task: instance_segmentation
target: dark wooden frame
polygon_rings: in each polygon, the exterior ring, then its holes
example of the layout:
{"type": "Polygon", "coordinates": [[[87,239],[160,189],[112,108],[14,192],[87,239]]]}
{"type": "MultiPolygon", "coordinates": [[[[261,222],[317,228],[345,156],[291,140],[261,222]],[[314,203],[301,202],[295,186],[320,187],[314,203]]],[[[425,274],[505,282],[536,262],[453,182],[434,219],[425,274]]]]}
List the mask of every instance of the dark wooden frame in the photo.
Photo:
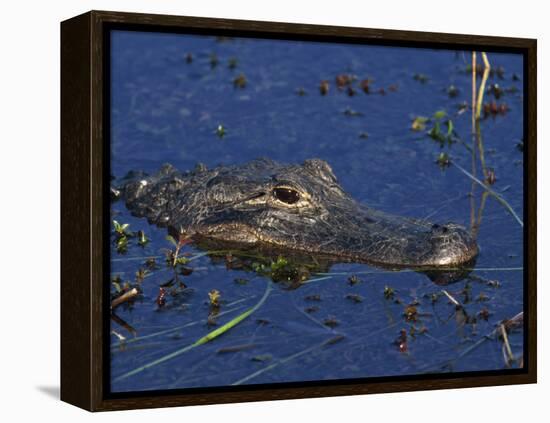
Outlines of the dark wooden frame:
{"type": "Polygon", "coordinates": [[[340,27],[126,13],[92,11],[63,22],[61,26],[61,400],[91,411],[111,410],[313,397],[529,383],[536,383],[536,115],[536,40],[512,38],[340,27]],[[291,387],[273,385],[263,389],[248,387],[230,391],[210,391],[186,393],[110,397],[106,395],[105,387],[103,342],[108,323],[104,311],[105,297],[104,264],[110,252],[105,247],[104,212],[109,200],[104,170],[108,155],[103,140],[106,122],[104,81],[105,69],[105,54],[104,34],[109,25],[154,25],[155,30],[236,31],[240,34],[278,38],[309,38],[319,40],[468,49],[494,51],[512,51],[524,53],[525,121],[525,235],[526,264],[525,297],[526,368],[522,371],[508,374],[414,377],[341,384],[291,387]]]}

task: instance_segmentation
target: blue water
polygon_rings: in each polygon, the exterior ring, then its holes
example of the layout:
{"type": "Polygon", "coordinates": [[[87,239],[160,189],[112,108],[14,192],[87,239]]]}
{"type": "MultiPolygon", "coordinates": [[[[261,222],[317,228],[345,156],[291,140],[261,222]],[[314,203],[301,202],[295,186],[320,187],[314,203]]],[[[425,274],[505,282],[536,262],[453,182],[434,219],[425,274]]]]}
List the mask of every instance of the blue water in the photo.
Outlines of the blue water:
{"type": "MultiPolygon", "coordinates": [[[[294,164],[316,156],[329,162],[344,189],[359,201],[391,213],[470,226],[472,181],[455,166],[441,169],[435,162],[441,151],[448,153],[452,161],[471,171],[471,111],[460,112],[459,103],[471,101],[470,52],[252,39],[218,39],[214,37],[113,31],[112,35],[111,172],[117,179],[133,169],[153,173],[166,161],[185,171],[201,162],[208,166],[244,163],[260,156],[294,164]],[[438,110],[445,110],[460,141],[442,147],[423,132],[410,130],[415,116],[431,116],[438,110]],[[335,76],[345,73],[371,79],[371,95],[358,90],[352,98],[336,88],[335,76]],[[241,72],[246,78],[245,88],[235,87],[233,81],[241,72]],[[318,89],[322,79],[330,82],[329,92],[323,96],[318,89]],[[459,93],[452,99],[446,91],[453,84],[459,93]],[[227,132],[221,139],[215,132],[220,124],[227,132]],[[227,65],[233,57],[237,61],[234,70],[227,65]],[[414,75],[426,75],[428,81],[420,82],[414,75]],[[189,52],[194,57],[190,64],[184,59],[189,52]],[[211,66],[212,54],[217,56],[217,66],[211,66]],[[361,113],[350,117],[346,109],[361,113]]],[[[256,304],[264,294],[270,278],[242,270],[229,270],[190,245],[182,251],[195,259],[187,265],[194,272],[181,277],[188,289],[159,309],[155,302],[161,285],[174,277],[164,263],[162,248],[171,248],[164,231],[130,215],[121,202],[112,203],[112,217],[129,225],[132,231],[143,230],[151,241],[142,249],[131,240],[128,252],[119,255],[113,243],[111,273],[131,282],[147,257],[157,256],[160,268],[149,274],[141,284],[142,294],[134,304],[118,307],[116,313],[127,325],[112,322],[111,388],[114,392],[368,377],[504,369],[501,340],[485,341],[471,351],[467,350],[502,321],[523,311],[523,228],[506,208],[489,196],[481,213],[478,241],[481,251],[471,280],[464,279],[442,288],[415,272],[390,272],[360,264],[338,264],[331,267],[332,277],[313,281],[291,291],[276,283],[263,305],[248,318],[217,339],[165,360],[166,355],[179,351],[256,304]],[[471,318],[486,309],[489,318],[463,323],[454,307],[441,292],[443,288],[460,301],[471,318]],[[208,326],[208,291],[220,290],[222,303],[216,326],[208,326]],[[418,322],[406,321],[405,307],[417,300],[418,322]],[[403,328],[408,332],[406,351],[394,343],[403,328]],[[391,287],[400,303],[384,298],[384,286],[391,287]],[[361,281],[351,286],[347,279],[354,273],[361,281]],[[364,301],[356,303],[345,296],[359,294],[364,301]],[[337,327],[326,326],[326,319],[337,321],[337,327]],[[235,283],[236,277],[247,279],[247,284],[235,283]]],[[[494,169],[497,179],[493,187],[522,219],[523,213],[523,155],[516,146],[523,134],[522,59],[521,55],[488,53],[493,69],[504,68],[503,73],[489,77],[488,86],[496,83],[507,92],[496,102],[506,102],[508,113],[481,120],[486,166],[494,169]]],[[[523,354],[523,332],[510,333],[510,341],[515,357],[523,354]]],[[[472,193],[477,216],[483,190],[478,186],[472,193]]],[[[477,153],[476,175],[482,174],[477,153]]],[[[486,102],[495,98],[487,93],[486,102]]]]}

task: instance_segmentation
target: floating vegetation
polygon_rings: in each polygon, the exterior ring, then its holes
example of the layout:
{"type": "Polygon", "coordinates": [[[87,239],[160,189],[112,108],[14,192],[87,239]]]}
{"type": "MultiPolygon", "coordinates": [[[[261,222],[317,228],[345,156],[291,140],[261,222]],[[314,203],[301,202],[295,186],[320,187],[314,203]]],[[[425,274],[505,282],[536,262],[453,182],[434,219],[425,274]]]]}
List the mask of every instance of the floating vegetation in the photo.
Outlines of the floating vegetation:
{"type": "Polygon", "coordinates": [[[128,229],[130,225],[127,223],[121,224],[115,220],[112,221],[113,225],[115,234],[119,237],[125,237],[132,236],[132,233],[127,230],[128,229]]]}
{"type": "Polygon", "coordinates": [[[179,237],[177,241],[170,235],[167,235],[166,238],[175,248],[174,250],[165,249],[166,260],[168,264],[175,268],[178,265],[188,264],[189,260],[188,258],[179,255],[180,250],[186,245],[190,244],[192,241],[192,239],[182,233],[179,237]]]}
{"type": "Polygon", "coordinates": [[[124,254],[127,252],[128,248],[128,238],[125,236],[121,237],[119,237],[116,241],[116,249],[119,254],[124,254]]]}
{"type": "Polygon", "coordinates": [[[442,147],[446,143],[450,145],[456,141],[457,137],[454,128],[453,121],[449,118],[444,110],[437,111],[429,118],[425,116],[418,116],[414,118],[411,124],[411,130],[418,132],[425,132],[430,124],[431,128],[425,133],[432,139],[440,143],[442,147]]]}
{"type": "Polygon", "coordinates": [[[373,81],[370,79],[362,79],[359,85],[361,89],[365,94],[369,94],[371,89],[371,85],[373,81]]]}
{"type": "Polygon", "coordinates": [[[305,96],[307,94],[306,90],[302,87],[301,87],[296,90],[296,94],[299,96],[305,96]]]}
{"type": "Polygon", "coordinates": [[[328,80],[324,80],[320,82],[319,90],[321,95],[325,95],[329,92],[330,86],[329,82],[328,80]]]}
{"type": "Polygon", "coordinates": [[[432,128],[428,131],[428,135],[434,140],[439,142],[442,146],[446,142],[450,145],[454,140],[454,125],[452,120],[448,118],[446,112],[441,110],[434,113],[432,120],[433,124],[432,128]],[[442,128],[446,125],[446,130],[442,128]]]}
{"type": "Polygon", "coordinates": [[[493,117],[501,115],[505,115],[509,110],[509,108],[507,104],[503,102],[504,103],[498,103],[495,101],[491,101],[493,102],[485,103],[483,105],[483,109],[484,117],[488,117],[491,116],[493,117]]]}
{"type": "Polygon", "coordinates": [[[350,86],[353,81],[357,79],[354,75],[346,74],[341,74],[336,76],[335,81],[336,85],[339,90],[343,90],[345,88],[350,86]]]}
{"type": "MultiPolygon", "coordinates": [[[[345,73],[336,75],[335,80],[335,84],[339,92],[345,92],[349,97],[353,97],[357,95],[359,91],[363,91],[366,95],[375,92],[381,95],[386,95],[387,91],[385,88],[381,87],[373,89],[373,80],[369,78],[359,80],[356,75],[345,73]]],[[[330,85],[328,80],[324,80],[320,82],[319,88],[321,95],[326,95],[329,91],[330,85]]],[[[392,92],[396,92],[398,88],[397,84],[392,84],[388,86],[388,91],[392,92]]]]}
{"type": "Polygon", "coordinates": [[[483,308],[483,309],[479,311],[477,315],[478,319],[486,321],[488,321],[491,314],[487,308],[483,308]]]}
{"type": "Polygon", "coordinates": [[[497,280],[489,280],[486,282],[487,286],[494,288],[500,288],[501,285],[499,281],[497,280]]]}
{"type": "Polygon", "coordinates": [[[414,305],[410,305],[405,308],[405,309],[403,314],[405,318],[406,321],[411,322],[416,322],[418,318],[418,314],[419,314],[416,306],[414,305]]]}
{"type": "Polygon", "coordinates": [[[454,85],[450,85],[447,89],[446,91],[447,95],[451,98],[455,98],[456,97],[460,94],[460,90],[455,86],[454,85]]]}
{"type": "Polygon", "coordinates": [[[155,258],[153,257],[149,257],[144,263],[144,264],[148,270],[152,271],[158,269],[158,266],[155,258]]]}
{"type": "Polygon", "coordinates": [[[330,316],[325,319],[324,318],[323,324],[328,327],[333,328],[337,327],[339,324],[339,323],[334,316],[330,316]]]}
{"type": "Polygon", "coordinates": [[[443,169],[448,167],[450,164],[450,158],[447,152],[440,152],[436,160],[436,162],[439,166],[439,167],[443,169]]]}
{"type": "MultiPolygon", "coordinates": [[[[500,79],[505,79],[505,70],[503,66],[499,66],[488,71],[488,76],[492,78],[496,76],[500,79]]],[[[478,62],[475,66],[475,73],[477,77],[482,77],[485,69],[484,65],[478,62]]],[[[465,73],[471,74],[473,70],[472,64],[468,64],[465,68],[465,73]]]]}
{"type": "Polygon", "coordinates": [[[422,116],[417,116],[413,121],[411,125],[411,129],[414,131],[424,131],[426,130],[426,126],[429,121],[429,118],[422,116]]]}
{"type": "Polygon", "coordinates": [[[212,307],[218,307],[220,306],[221,292],[216,289],[212,289],[212,290],[208,292],[209,304],[212,307]]]}
{"type": "Polygon", "coordinates": [[[118,221],[114,220],[112,222],[114,230],[115,240],[116,249],[119,254],[124,254],[127,252],[129,243],[129,238],[134,236],[133,232],[128,231],[129,225],[128,223],[120,224],[118,221]]]}
{"type": "Polygon", "coordinates": [[[238,62],[237,58],[233,57],[228,60],[228,68],[233,70],[234,69],[237,67],[238,63],[238,62]]]}
{"type": "Polygon", "coordinates": [[[404,353],[408,352],[408,341],[407,330],[405,329],[401,329],[399,335],[394,342],[394,343],[398,348],[399,352],[404,353]]]}
{"type": "Polygon", "coordinates": [[[219,138],[223,138],[226,134],[227,132],[225,126],[221,124],[220,123],[217,127],[215,132],[216,134],[219,138]]]}
{"type": "Polygon", "coordinates": [[[283,282],[290,283],[290,287],[297,287],[302,283],[309,279],[311,273],[307,266],[292,262],[281,256],[278,256],[274,261],[267,258],[251,263],[252,270],[259,274],[270,278],[275,282],[283,282]],[[271,260],[269,264],[266,263],[267,260],[271,260]]]}
{"type": "Polygon", "coordinates": [[[141,284],[149,272],[148,270],[140,267],[136,272],[135,277],[135,279],[137,284],[141,284]]]}
{"type": "Polygon", "coordinates": [[[355,303],[359,303],[363,302],[364,298],[361,295],[357,294],[348,294],[344,297],[349,300],[350,300],[355,303]]]}
{"type": "Polygon", "coordinates": [[[354,275],[353,275],[348,278],[348,283],[353,286],[361,282],[361,281],[358,276],[354,275]]]}
{"type": "Polygon", "coordinates": [[[159,290],[159,292],[155,301],[155,302],[160,309],[166,305],[166,299],[167,291],[164,287],[160,287],[159,290]]]}
{"type": "Polygon", "coordinates": [[[395,290],[392,288],[386,285],[383,292],[384,298],[388,300],[396,298],[395,297],[395,290]]]}
{"type": "Polygon", "coordinates": [[[493,95],[497,100],[504,95],[505,91],[500,86],[498,83],[495,83],[488,86],[487,90],[487,94],[493,95]]]}
{"type": "Polygon", "coordinates": [[[413,75],[413,79],[416,81],[420,82],[421,84],[425,84],[429,81],[429,77],[426,75],[421,73],[417,73],[413,75]]]}
{"type": "Polygon", "coordinates": [[[149,241],[143,230],[139,230],[137,233],[137,237],[138,241],[137,242],[140,247],[145,247],[149,241]]]}
{"type": "Polygon", "coordinates": [[[247,84],[247,80],[246,76],[242,73],[241,73],[233,80],[233,84],[235,88],[243,89],[245,88],[247,84]]]}

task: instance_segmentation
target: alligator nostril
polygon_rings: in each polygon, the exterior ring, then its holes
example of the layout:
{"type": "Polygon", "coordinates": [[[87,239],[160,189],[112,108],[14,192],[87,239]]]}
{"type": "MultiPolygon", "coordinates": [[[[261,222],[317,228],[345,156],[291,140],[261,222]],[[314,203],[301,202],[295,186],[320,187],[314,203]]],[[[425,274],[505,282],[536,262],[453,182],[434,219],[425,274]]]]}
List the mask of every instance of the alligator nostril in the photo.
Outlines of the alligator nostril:
{"type": "Polygon", "coordinates": [[[437,234],[445,234],[449,232],[449,228],[446,226],[438,224],[433,224],[431,228],[432,232],[436,233],[437,234]]]}

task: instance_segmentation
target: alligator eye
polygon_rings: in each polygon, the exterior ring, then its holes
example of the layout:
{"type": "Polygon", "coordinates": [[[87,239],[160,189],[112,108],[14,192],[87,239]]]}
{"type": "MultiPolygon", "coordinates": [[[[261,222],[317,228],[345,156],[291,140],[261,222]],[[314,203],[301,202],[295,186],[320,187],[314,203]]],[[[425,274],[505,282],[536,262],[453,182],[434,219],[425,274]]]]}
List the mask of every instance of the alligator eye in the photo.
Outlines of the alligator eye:
{"type": "Polygon", "coordinates": [[[293,204],[297,203],[300,199],[300,195],[298,191],[288,188],[277,187],[273,189],[273,196],[280,201],[287,204],[293,204]]]}

